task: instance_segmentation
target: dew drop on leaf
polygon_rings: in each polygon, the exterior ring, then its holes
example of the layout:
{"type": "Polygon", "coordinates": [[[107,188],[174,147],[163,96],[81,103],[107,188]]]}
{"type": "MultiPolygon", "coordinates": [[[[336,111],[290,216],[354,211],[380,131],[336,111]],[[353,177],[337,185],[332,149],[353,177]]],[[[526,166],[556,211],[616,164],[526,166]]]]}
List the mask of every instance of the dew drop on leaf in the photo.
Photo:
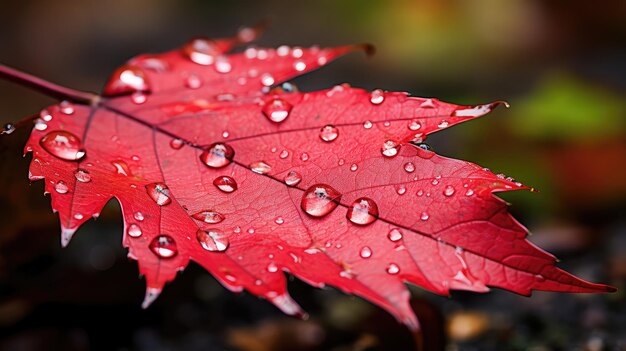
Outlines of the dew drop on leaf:
{"type": "Polygon", "coordinates": [[[59,110],[61,113],[66,115],[70,115],[74,114],[75,111],[74,104],[68,101],[62,101],[59,105],[59,110]]]}
{"type": "Polygon", "coordinates": [[[426,212],[422,212],[420,216],[420,219],[423,221],[427,221],[429,218],[429,214],[426,212]]]}
{"type": "Polygon", "coordinates": [[[276,123],[280,123],[284,121],[289,115],[293,107],[290,103],[284,100],[279,98],[275,98],[265,103],[262,109],[262,113],[271,121],[276,123]]]}
{"type": "Polygon", "coordinates": [[[168,205],[172,202],[171,197],[169,189],[164,183],[158,182],[156,183],[152,183],[145,186],[147,193],[150,197],[157,205],[162,206],[168,205]]]}
{"type": "Polygon", "coordinates": [[[184,145],[184,141],[181,139],[172,139],[170,142],[170,147],[175,150],[177,150],[181,149],[184,145]]]}
{"type": "Polygon", "coordinates": [[[419,121],[417,120],[412,120],[408,125],[408,129],[414,131],[419,130],[421,127],[421,125],[419,121]]]}
{"type": "Polygon", "coordinates": [[[216,59],[215,64],[214,66],[216,71],[220,73],[228,73],[232,70],[232,66],[231,64],[226,57],[222,56],[221,56],[216,59]]]}
{"type": "Polygon", "coordinates": [[[406,188],[405,186],[401,185],[396,188],[396,192],[400,195],[401,195],[405,194],[407,189],[406,188]]]}
{"type": "Polygon", "coordinates": [[[302,153],[300,157],[300,158],[302,161],[306,161],[310,158],[309,157],[308,153],[304,152],[306,153],[302,153]]]}
{"type": "Polygon", "coordinates": [[[198,230],[196,234],[196,239],[204,249],[213,252],[221,252],[225,251],[228,247],[230,243],[227,236],[222,232],[218,230],[213,229],[208,231],[198,230]]]}
{"type": "Polygon", "coordinates": [[[368,246],[364,246],[360,251],[360,257],[364,258],[368,258],[372,256],[372,250],[368,246]]]}
{"type": "Polygon", "coordinates": [[[287,158],[289,156],[289,152],[286,150],[282,150],[280,154],[279,155],[280,158],[283,159],[287,158]]]}
{"type": "Polygon", "coordinates": [[[346,216],[348,220],[355,224],[360,225],[368,225],[374,222],[378,217],[379,213],[377,204],[371,199],[366,197],[362,197],[355,200],[349,208],[346,216]]]}
{"type": "Polygon", "coordinates": [[[150,89],[147,79],[143,71],[138,67],[126,65],[117,69],[113,74],[103,90],[103,94],[108,96],[117,95],[142,91],[149,91],[150,89]]]}
{"type": "Polygon", "coordinates": [[[438,128],[444,128],[448,127],[449,123],[448,122],[444,120],[445,121],[441,121],[438,125],[438,128]]]}
{"type": "Polygon", "coordinates": [[[129,167],[126,162],[125,162],[121,160],[115,160],[117,161],[113,161],[110,163],[114,166],[116,173],[120,175],[127,176],[131,174],[129,167]]]}
{"type": "Polygon", "coordinates": [[[400,147],[397,143],[391,140],[386,140],[388,141],[385,141],[381,149],[382,155],[389,158],[393,157],[397,155],[400,147]]]}
{"type": "Polygon", "coordinates": [[[381,104],[384,100],[384,92],[380,89],[376,89],[371,92],[370,98],[370,102],[375,105],[377,105],[381,104]]]}
{"type": "Polygon", "coordinates": [[[131,224],[128,228],[127,233],[129,236],[135,238],[139,237],[143,234],[142,231],[139,226],[135,224],[131,224]]]}
{"type": "Polygon", "coordinates": [[[228,193],[235,192],[233,191],[237,190],[238,186],[236,182],[232,177],[226,176],[220,176],[216,178],[215,178],[213,182],[213,183],[217,188],[223,192],[228,193]]]}
{"type": "Polygon", "coordinates": [[[217,52],[215,46],[213,42],[207,39],[201,38],[197,38],[192,40],[183,46],[183,53],[193,62],[197,64],[204,65],[208,65],[212,64],[215,60],[215,55],[217,52]]]}
{"type": "Polygon", "coordinates": [[[443,192],[445,196],[449,197],[453,195],[455,192],[455,188],[449,185],[445,187],[443,192]]]}
{"type": "Polygon", "coordinates": [[[50,154],[60,159],[68,161],[77,161],[81,159],[86,155],[81,141],[78,137],[71,133],[66,131],[52,131],[45,135],[40,141],[40,145],[50,154]]]}
{"type": "Polygon", "coordinates": [[[397,228],[394,228],[389,231],[388,235],[387,235],[389,240],[393,242],[396,242],[402,239],[403,235],[401,231],[397,228]]]}
{"type": "Polygon", "coordinates": [[[185,86],[191,89],[197,89],[201,87],[203,83],[201,78],[198,75],[194,74],[190,74],[185,80],[185,86]]]}
{"type": "Polygon", "coordinates": [[[192,214],[192,218],[207,223],[214,224],[219,223],[223,221],[225,217],[221,214],[215,211],[209,210],[204,210],[196,213],[192,214]]]}
{"type": "Polygon", "coordinates": [[[157,256],[164,259],[174,258],[178,253],[177,245],[173,238],[168,235],[159,235],[152,240],[149,245],[150,250],[157,256]]]}
{"type": "Polygon", "coordinates": [[[386,269],[387,273],[393,275],[398,274],[400,271],[400,269],[398,265],[394,263],[392,263],[388,265],[386,269]]]}
{"type": "Polygon", "coordinates": [[[270,263],[267,267],[267,271],[271,273],[274,273],[278,271],[278,267],[273,263],[270,263]]]}
{"type": "Polygon", "coordinates": [[[147,100],[147,95],[144,93],[139,91],[134,93],[131,96],[131,101],[135,104],[139,105],[145,103],[147,100]]]}
{"type": "Polygon", "coordinates": [[[364,122],[363,127],[366,129],[371,129],[373,125],[373,124],[370,120],[364,122]]]}
{"type": "Polygon", "coordinates": [[[261,83],[265,86],[270,86],[274,84],[275,82],[273,76],[268,73],[266,73],[261,76],[261,83]]]}
{"type": "Polygon", "coordinates": [[[319,135],[320,139],[326,142],[331,142],[338,138],[338,128],[332,125],[327,125],[323,127],[322,127],[319,135]]]}
{"type": "Polygon", "coordinates": [[[302,176],[296,171],[292,171],[288,172],[284,179],[286,185],[295,187],[295,186],[301,182],[302,178],[302,176]]]}
{"type": "Polygon", "coordinates": [[[415,165],[413,163],[409,162],[407,162],[404,166],[405,171],[409,173],[411,173],[415,171],[415,165]]]}
{"type": "Polygon", "coordinates": [[[284,223],[284,219],[282,217],[278,217],[276,218],[275,219],[275,223],[280,225],[284,223]]]}
{"type": "Polygon", "coordinates": [[[207,166],[213,168],[221,168],[226,166],[231,163],[234,156],[234,150],[228,145],[224,143],[212,143],[200,156],[200,160],[207,166]]]}
{"type": "Polygon", "coordinates": [[[299,72],[304,71],[306,68],[306,63],[302,61],[296,61],[294,64],[294,69],[299,72]]]}
{"type": "Polygon", "coordinates": [[[258,174],[266,174],[270,172],[272,167],[263,161],[257,161],[249,165],[251,171],[252,171],[258,174]]]}
{"type": "Polygon", "coordinates": [[[58,181],[55,185],[54,188],[56,192],[60,194],[64,194],[68,193],[69,189],[69,188],[66,183],[62,181],[58,181]]]}
{"type": "Polygon", "coordinates": [[[350,166],[350,170],[353,172],[357,171],[358,170],[358,166],[357,164],[353,164],[350,166]]]}
{"type": "Polygon", "coordinates": [[[325,184],[315,184],[308,188],[304,193],[301,202],[301,208],[309,215],[315,217],[323,217],[329,214],[337,207],[342,195],[336,190],[330,186],[325,184]]]}
{"type": "Polygon", "coordinates": [[[465,194],[467,196],[472,196],[474,193],[475,192],[471,189],[468,189],[465,194]]]}
{"type": "Polygon", "coordinates": [[[145,218],[142,212],[135,212],[133,215],[134,219],[140,222],[144,220],[145,218]]]}
{"type": "Polygon", "coordinates": [[[83,169],[78,168],[74,173],[74,175],[78,182],[87,183],[91,181],[91,176],[89,172],[83,169]]]}

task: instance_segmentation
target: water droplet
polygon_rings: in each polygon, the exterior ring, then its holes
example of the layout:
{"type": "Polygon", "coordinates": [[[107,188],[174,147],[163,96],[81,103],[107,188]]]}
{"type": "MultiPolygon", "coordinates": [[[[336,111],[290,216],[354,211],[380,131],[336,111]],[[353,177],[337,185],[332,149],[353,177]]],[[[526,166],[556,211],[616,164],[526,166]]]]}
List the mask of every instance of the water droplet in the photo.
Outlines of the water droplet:
{"type": "Polygon", "coordinates": [[[230,135],[231,134],[227,131],[223,131],[222,136],[224,139],[228,138],[230,135]]]}
{"type": "Polygon", "coordinates": [[[1,130],[0,134],[12,134],[16,129],[15,125],[12,123],[6,123],[3,127],[2,132],[1,130]]]}
{"type": "Polygon", "coordinates": [[[384,92],[380,89],[376,89],[371,92],[370,98],[370,102],[375,105],[377,105],[381,104],[384,100],[384,92]]]}
{"type": "Polygon", "coordinates": [[[433,179],[431,183],[433,185],[437,185],[439,184],[439,180],[437,179],[433,179]]]}
{"type": "Polygon", "coordinates": [[[423,108],[436,108],[437,106],[434,100],[432,99],[426,99],[421,103],[420,107],[423,108]]]}
{"type": "Polygon", "coordinates": [[[140,91],[148,91],[150,90],[148,81],[144,73],[140,68],[127,65],[124,65],[116,70],[113,74],[103,90],[103,94],[108,96],[125,94],[140,91]]]}
{"type": "Polygon", "coordinates": [[[211,65],[215,60],[215,56],[217,52],[214,42],[204,38],[197,38],[192,40],[183,47],[183,53],[193,62],[197,64],[204,65],[211,65]]]}
{"type": "Polygon", "coordinates": [[[81,213],[77,213],[73,215],[74,219],[78,220],[82,220],[84,217],[81,213]]]}
{"type": "Polygon", "coordinates": [[[414,131],[419,130],[421,127],[421,125],[419,121],[415,119],[411,121],[410,121],[408,125],[408,129],[414,131]]]}
{"type": "Polygon", "coordinates": [[[295,186],[301,182],[302,178],[302,176],[297,172],[295,171],[291,171],[285,176],[284,180],[286,185],[295,187],[295,186]]]}
{"type": "Polygon", "coordinates": [[[429,214],[426,212],[422,212],[420,216],[420,219],[423,221],[425,221],[429,219],[429,214]]]}
{"type": "Polygon", "coordinates": [[[226,166],[231,163],[235,153],[233,149],[228,145],[224,143],[213,143],[200,155],[200,159],[203,163],[209,167],[214,168],[221,168],[226,166]]]}
{"type": "Polygon", "coordinates": [[[209,231],[199,230],[196,233],[196,239],[204,249],[213,252],[223,252],[228,248],[229,244],[229,240],[227,236],[222,232],[214,229],[209,231]]]}
{"type": "Polygon", "coordinates": [[[413,163],[409,162],[404,165],[405,172],[411,173],[415,171],[415,165],[413,163]]]}
{"type": "Polygon", "coordinates": [[[468,189],[465,194],[467,196],[472,196],[474,193],[475,192],[471,189],[468,189]]]}
{"type": "Polygon", "coordinates": [[[140,222],[144,220],[145,217],[144,216],[141,212],[135,212],[133,216],[135,219],[136,220],[140,222]]]}
{"type": "Polygon", "coordinates": [[[238,186],[236,182],[232,177],[226,176],[218,176],[213,182],[213,183],[217,188],[223,192],[228,193],[235,192],[233,191],[237,190],[238,186]]]}
{"type": "Polygon", "coordinates": [[[401,231],[397,228],[392,228],[388,234],[388,239],[393,242],[396,242],[402,239],[403,235],[401,231]]]}
{"type": "Polygon", "coordinates": [[[424,193],[423,190],[418,190],[418,193],[417,191],[416,195],[421,197],[421,195],[422,197],[424,193]]]}
{"type": "Polygon", "coordinates": [[[305,70],[306,68],[306,63],[302,61],[296,61],[294,64],[294,69],[299,72],[301,72],[305,70]]]}
{"type": "Polygon", "coordinates": [[[321,217],[325,216],[331,212],[337,207],[342,195],[336,190],[330,186],[325,184],[315,184],[308,188],[303,195],[301,202],[301,208],[309,215],[315,217],[321,217]]]}
{"type": "Polygon", "coordinates": [[[444,120],[445,121],[441,121],[438,125],[438,128],[444,128],[448,127],[449,123],[448,122],[444,120]]]}
{"type": "Polygon", "coordinates": [[[400,269],[398,265],[394,263],[392,263],[388,265],[386,269],[387,273],[393,275],[398,274],[400,271],[400,269]]]}
{"type": "Polygon", "coordinates": [[[255,229],[254,228],[250,228],[246,231],[250,234],[254,234],[255,233],[255,229]]]}
{"type": "Polygon", "coordinates": [[[332,125],[327,125],[323,127],[322,127],[320,131],[319,137],[324,141],[327,142],[331,142],[335,140],[338,136],[338,128],[332,125]]]}
{"type": "Polygon", "coordinates": [[[351,171],[354,172],[358,170],[358,165],[356,164],[352,164],[350,168],[351,171]]]}
{"type": "Polygon", "coordinates": [[[169,189],[164,183],[158,182],[156,183],[152,183],[145,186],[147,194],[152,198],[152,200],[160,206],[168,205],[172,201],[169,189]]]}
{"type": "Polygon", "coordinates": [[[270,86],[274,84],[275,82],[273,76],[268,73],[266,73],[261,76],[261,83],[265,86],[270,86]]]}
{"type": "Polygon", "coordinates": [[[126,162],[125,162],[121,160],[115,160],[117,161],[112,161],[111,163],[114,167],[117,174],[125,176],[127,176],[131,174],[129,167],[126,162]]]}
{"type": "Polygon", "coordinates": [[[397,143],[391,140],[386,140],[388,141],[385,141],[381,149],[383,156],[388,157],[393,157],[397,155],[400,147],[397,143]]]}
{"type": "MultiPolygon", "coordinates": [[[[35,121],[34,128],[39,131],[43,131],[47,129],[48,127],[47,123],[43,120],[42,119],[38,119],[35,121]]],[[[10,125],[8,126],[5,125],[5,129],[4,134],[10,134],[15,128],[15,127],[10,125]]]]}
{"type": "Polygon", "coordinates": [[[181,149],[184,145],[184,141],[181,139],[172,139],[170,142],[170,147],[175,150],[177,150],[181,149]]]}
{"type": "Polygon", "coordinates": [[[178,254],[177,245],[173,238],[167,235],[159,235],[152,240],[149,245],[150,250],[156,255],[161,258],[166,259],[172,258],[178,254]]]}
{"type": "Polygon", "coordinates": [[[139,105],[145,103],[147,100],[147,96],[145,93],[141,92],[136,92],[131,95],[131,101],[135,104],[139,105]]]}
{"type": "Polygon", "coordinates": [[[368,258],[372,256],[372,250],[368,246],[364,246],[360,251],[360,257],[364,258],[368,258]]]}
{"type": "Polygon", "coordinates": [[[131,224],[128,228],[127,230],[127,234],[131,237],[136,238],[141,236],[142,235],[142,231],[139,226],[135,224],[131,224]]]}
{"type": "Polygon", "coordinates": [[[271,170],[271,166],[266,163],[262,161],[258,161],[249,165],[251,171],[252,171],[258,174],[266,174],[270,172],[271,170]]]}
{"type": "Polygon", "coordinates": [[[75,177],[78,181],[83,183],[87,183],[91,181],[91,176],[89,172],[83,169],[78,168],[74,173],[75,177]]]}
{"type": "Polygon", "coordinates": [[[274,273],[278,271],[278,267],[273,263],[270,263],[267,267],[267,271],[271,273],[274,273]]]}
{"type": "Polygon", "coordinates": [[[55,185],[54,187],[56,192],[60,194],[64,194],[68,193],[69,189],[69,188],[66,183],[62,181],[58,181],[55,185]]]}
{"type": "Polygon", "coordinates": [[[196,213],[192,215],[192,218],[207,223],[214,224],[222,222],[225,218],[223,215],[215,211],[209,210],[204,210],[196,213]]]}
{"type": "Polygon", "coordinates": [[[231,64],[225,56],[221,56],[216,59],[215,64],[214,66],[216,71],[220,73],[228,73],[232,70],[232,66],[231,64]]]}
{"type": "Polygon", "coordinates": [[[455,192],[455,188],[449,185],[445,187],[444,192],[443,190],[444,195],[449,197],[453,195],[455,192]]]}
{"type": "Polygon", "coordinates": [[[363,127],[366,129],[371,129],[373,125],[373,124],[370,120],[364,122],[363,127]]]}
{"type": "Polygon", "coordinates": [[[47,122],[51,121],[53,117],[52,116],[49,112],[49,111],[45,109],[41,111],[39,115],[40,115],[40,117],[43,121],[47,122]]]}
{"type": "Polygon", "coordinates": [[[72,133],[65,131],[52,131],[45,135],[40,141],[40,145],[49,153],[54,156],[63,160],[72,161],[76,161],[82,159],[86,154],[80,139],[72,133]]]}
{"type": "Polygon", "coordinates": [[[289,156],[289,152],[286,150],[282,150],[280,154],[279,155],[280,158],[283,159],[287,158],[289,156]]]}
{"type": "Polygon", "coordinates": [[[186,86],[191,89],[197,89],[201,87],[203,83],[201,78],[198,75],[194,74],[190,74],[185,80],[185,86],[186,86]]]}
{"type": "Polygon", "coordinates": [[[302,153],[300,157],[301,160],[303,161],[307,161],[309,159],[309,155],[306,153],[302,153]]]}
{"type": "Polygon", "coordinates": [[[59,105],[59,111],[63,114],[67,115],[71,115],[75,113],[75,109],[74,104],[68,101],[62,101],[59,105]]]}
{"type": "Polygon", "coordinates": [[[378,217],[379,213],[377,205],[372,199],[365,197],[357,198],[348,209],[346,217],[353,223],[359,225],[368,225],[374,222],[378,217]]]}
{"type": "Polygon", "coordinates": [[[405,188],[407,187],[400,185],[402,186],[397,187],[397,189],[396,190],[399,195],[401,195],[405,194],[407,189],[405,188]]]}
{"type": "Polygon", "coordinates": [[[289,115],[291,111],[293,106],[288,102],[284,100],[279,98],[275,98],[265,103],[262,109],[262,113],[271,121],[276,123],[280,123],[284,121],[289,115]]]}
{"type": "Polygon", "coordinates": [[[275,223],[280,225],[284,223],[284,219],[282,217],[278,217],[275,219],[275,223]]]}

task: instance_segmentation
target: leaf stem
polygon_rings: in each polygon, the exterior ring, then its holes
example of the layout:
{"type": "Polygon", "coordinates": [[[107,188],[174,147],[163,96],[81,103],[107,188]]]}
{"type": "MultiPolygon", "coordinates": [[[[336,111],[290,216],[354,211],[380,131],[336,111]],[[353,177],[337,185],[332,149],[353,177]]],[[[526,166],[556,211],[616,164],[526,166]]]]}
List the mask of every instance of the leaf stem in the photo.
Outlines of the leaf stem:
{"type": "Polygon", "coordinates": [[[31,88],[51,97],[83,104],[92,105],[97,104],[100,98],[97,94],[86,92],[76,90],[61,86],[10,67],[0,64],[0,78],[15,82],[16,83],[31,88]]]}

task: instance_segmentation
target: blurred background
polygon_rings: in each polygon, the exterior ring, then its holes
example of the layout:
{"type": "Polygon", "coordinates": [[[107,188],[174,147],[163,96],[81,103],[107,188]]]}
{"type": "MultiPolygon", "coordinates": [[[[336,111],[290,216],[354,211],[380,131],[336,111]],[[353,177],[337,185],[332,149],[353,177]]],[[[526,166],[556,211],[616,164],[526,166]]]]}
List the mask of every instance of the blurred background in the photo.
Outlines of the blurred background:
{"type": "MultiPolygon", "coordinates": [[[[512,106],[431,137],[430,144],[442,155],[466,159],[538,188],[540,192],[503,194],[517,218],[533,232],[529,239],[562,259],[558,266],[586,279],[620,287],[618,293],[603,295],[578,295],[538,293],[528,298],[497,290],[487,294],[453,293],[451,298],[438,296],[413,288],[413,304],[423,325],[423,335],[412,335],[383,311],[360,299],[347,296],[332,289],[318,290],[292,279],[289,290],[312,315],[307,322],[286,317],[268,303],[247,294],[231,294],[193,263],[146,312],[140,309],[145,284],[120,244],[122,227],[118,204],[111,202],[96,223],[87,223],[64,251],[60,247],[58,220],[51,212],[41,182],[27,182],[28,158],[20,157],[29,131],[22,129],[0,138],[0,350],[357,350],[415,350],[420,342],[425,350],[626,350],[626,2],[622,0],[592,1],[540,0],[309,1],[81,0],[3,2],[0,14],[0,61],[55,82],[81,90],[99,91],[110,73],[128,58],[140,53],[170,50],[195,35],[230,36],[241,26],[269,20],[271,25],[257,44],[264,46],[319,44],[323,46],[368,42],[375,44],[379,53],[369,60],[356,53],[294,82],[305,92],[345,82],[368,89],[380,88],[471,104],[507,99],[512,106]]],[[[0,80],[0,123],[16,121],[56,101],[20,87],[0,80]]]]}

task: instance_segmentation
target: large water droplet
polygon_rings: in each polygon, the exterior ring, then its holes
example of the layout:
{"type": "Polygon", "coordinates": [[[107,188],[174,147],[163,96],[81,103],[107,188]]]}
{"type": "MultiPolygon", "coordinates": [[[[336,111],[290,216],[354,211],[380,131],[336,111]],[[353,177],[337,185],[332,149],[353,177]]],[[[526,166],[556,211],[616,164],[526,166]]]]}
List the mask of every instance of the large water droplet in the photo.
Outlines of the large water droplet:
{"type": "Polygon", "coordinates": [[[131,224],[128,228],[127,230],[127,234],[131,237],[136,238],[141,236],[142,235],[142,231],[139,226],[135,224],[131,224]]]}
{"type": "Polygon", "coordinates": [[[140,68],[126,65],[117,69],[113,74],[104,89],[103,94],[110,96],[136,92],[139,91],[149,91],[150,89],[147,79],[144,73],[140,68]]]}
{"type": "Polygon", "coordinates": [[[271,273],[274,273],[278,271],[278,267],[274,263],[270,263],[267,267],[267,271],[271,273]]]}
{"type": "Polygon", "coordinates": [[[455,192],[455,188],[449,185],[445,187],[443,192],[445,196],[451,197],[455,192]]]}
{"type": "Polygon", "coordinates": [[[66,183],[62,181],[58,181],[55,185],[54,188],[56,192],[60,194],[64,194],[68,193],[69,189],[69,188],[66,183]]]}
{"type": "Polygon", "coordinates": [[[342,195],[336,190],[330,186],[325,184],[315,184],[308,188],[303,195],[301,202],[301,208],[309,215],[315,217],[321,217],[325,216],[331,212],[337,207],[342,195]]]}
{"type": "Polygon", "coordinates": [[[285,176],[284,180],[286,185],[295,187],[295,186],[301,182],[302,178],[302,176],[296,171],[291,171],[285,176]]]}
{"type": "Polygon", "coordinates": [[[83,169],[78,168],[74,173],[75,177],[78,181],[83,183],[87,183],[91,181],[91,176],[89,172],[83,169]]]}
{"type": "Polygon", "coordinates": [[[413,163],[409,162],[407,162],[404,166],[405,171],[409,173],[411,173],[415,171],[415,165],[413,163]]]}
{"type": "Polygon", "coordinates": [[[172,202],[170,192],[167,186],[164,183],[158,182],[156,183],[152,183],[145,186],[147,194],[152,198],[152,200],[160,206],[167,205],[172,202]]]}
{"type": "Polygon", "coordinates": [[[360,251],[360,257],[364,258],[368,258],[372,256],[372,250],[368,246],[364,246],[360,251]]]}
{"type": "Polygon", "coordinates": [[[386,270],[388,274],[394,275],[399,273],[400,271],[400,269],[398,265],[394,263],[392,263],[388,265],[386,270]]]}
{"type": "Polygon", "coordinates": [[[391,140],[386,140],[388,141],[385,141],[381,149],[383,156],[388,157],[393,157],[397,155],[400,147],[397,143],[391,140]]]}
{"type": "Polygon", "coordinates": [[[275,98],[265,103],[262,109],[262,113],[271,121],[277,123],[283,122],[289,115],[291,111],[293,106],[288,102],[284,100],[279,98],[275,98]]]}
{"type": "Polygon", "coordinates": [[[192,40],[188,43],[183,46],[183,53],[193,62],[202,65],[208,65],[212,64],[215,60],[215,56],[217,52],[214,42],[210,40],[203,38],[197,38],[192,40]]]}
{"type": "Polygon", "coordinates": [[[232,147],[224,143],[213,143],[200,155],[200,159],[203,163],[209,167],[214,168],[221,168],[226,166],[231,163],[235,153],[232,147]]]}
{"type": "Polygon", "coordinates": [[[374,222],[378,217],[379,213],[377,205],[372,199],[366,197],[362,197],[355,200],[349,208],[346,217],[353,223],[359,225],[368,225],[374,222]]]}
{"type": "Polygon", "coordinates": [[[381,104],[384,100],[384,92],[380,89],[376,89],[371,92],[370,98],[370,102],[375,105],[377,105],[381,104]]]}
{"type": "Polygon", "coordinates": [[[40,145],[48,152],[52,155],[63,160],[72,161],[76,161],[81,159],[86,155],[81,141],[78,137],[71,133],[66,131],[52,131],[45,135],[40,141],[40,145]]]}
{"type": "Polygon", "coordinates": [[[218,230],[213,229],[208,231],[198,230],[196,234],[196,238],[202,247],[206,250],[214,252],[222,252],[226,250],[229,245],[229,241],[227,236],[222,232],[218,230]]]}
{"type": "Polygon", "coordinates": [[[270,172],[272,167],[263,161],[257,161],[249,165],[250,169],[254,172],[258,174],[266,174],[270,172]]]}
{"type": "Polygon", "coordinates": [[[238,186],[236,182],[232,177],[226,176],[218,176],[213,182],[213,183],[217,188],[223,192],[228,193],[235,192],[233,191],[237,190],[238,186]]]}
{"type": "Polygon", "coordinates": [[[397,228],[394,228],[390,230],[388,234],[388,239],[393,242],[396,242],[402,239],[403,235],[401,231],[397,228]]]}
{"type": "Polygon", "coordinates": [[[161,258],[166,259],[172,258],[178,254],[177,245],[173,238],[168,235],[159,235],[152,240],[149,245],[150,250],[157,256],[161,258]]]}
{"type": "Polygon", "coordinates": [[[326,142],[331,142],[335,140],[338,136],[338,128],[332,125],[327,125],[323,127],[322,127],[319,135],[322,140],[326,142]]]}
{"type": "Polygon", "coordinates": [[[204,210],[196,213],[192,215],[192,218],[203,222],[212,224],[219,223],[223,221],[225,217],[221,214],[215,211],[209,210],[204,210]]]}
{"type": "Polygon", "coordinates": [[[396,188],[396,192],[400,195],[404,195],[405,194],[407,190],[405,186],[401,185],[396,188]]]}

